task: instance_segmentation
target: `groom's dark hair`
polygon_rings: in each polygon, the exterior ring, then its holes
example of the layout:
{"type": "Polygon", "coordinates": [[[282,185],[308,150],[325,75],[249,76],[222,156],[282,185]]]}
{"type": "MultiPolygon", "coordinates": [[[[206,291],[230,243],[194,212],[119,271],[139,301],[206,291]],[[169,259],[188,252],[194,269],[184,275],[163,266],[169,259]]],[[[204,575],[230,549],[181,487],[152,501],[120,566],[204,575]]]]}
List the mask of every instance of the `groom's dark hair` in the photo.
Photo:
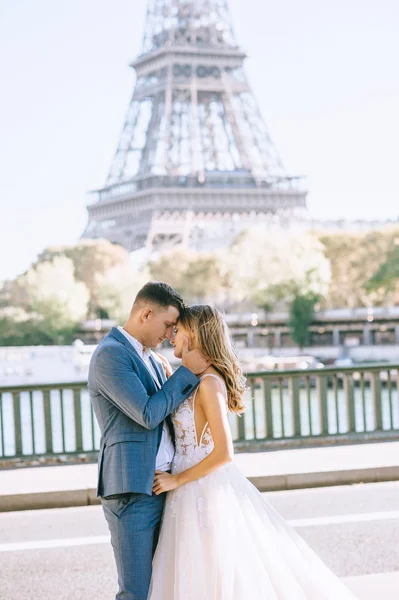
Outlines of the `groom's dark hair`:
{"type": "Polygon", "coordinates": [[[171,306],[175,307],[180,312],[184,309],[184,303],[182,297],[170,286],[164,282],[150,281],[144,285],[144,286],[138,293],[135,299],[134,304],[141,302],[150,302],[164,308],[171,306]]]}

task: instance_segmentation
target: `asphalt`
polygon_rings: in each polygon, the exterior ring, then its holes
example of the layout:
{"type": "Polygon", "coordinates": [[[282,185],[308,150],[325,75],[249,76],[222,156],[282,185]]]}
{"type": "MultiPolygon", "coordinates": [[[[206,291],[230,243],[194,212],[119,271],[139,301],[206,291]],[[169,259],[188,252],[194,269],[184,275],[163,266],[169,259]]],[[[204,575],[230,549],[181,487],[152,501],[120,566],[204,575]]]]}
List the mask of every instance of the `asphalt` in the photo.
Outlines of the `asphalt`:
{"type": "MultiPolygon", "coordinates": [[[[240,453],[235,455],[235,462],[240,469],[260,491],[274,491],[362,483],[370,483],[399,480],[399,442],[384,442],[382,443],[358,444],[328,447],[292,449],[255,453],[240,453]]],[[[0,512],[91,505],[99,503],[96,493],[97,464],[88,464],[6,469],[0,470],[0,512]]]]}
{"type": "MultiPolygon", "coordinates": [[[[398,504],[399,482],[385,482],[375,484],[323,487],[264,493],[263,497],[310,546],[329,568],[353,590],[358,600],[397,600],[399,580],[399,515],[398,504]]],[[[45,510],[10,512],[0,514],[0,597],[10,600],[47,600],[55,598],[62,600],[108,600],[114,596],[117,580],[107,524],[100,506],[83,506],[45,510]]]]}

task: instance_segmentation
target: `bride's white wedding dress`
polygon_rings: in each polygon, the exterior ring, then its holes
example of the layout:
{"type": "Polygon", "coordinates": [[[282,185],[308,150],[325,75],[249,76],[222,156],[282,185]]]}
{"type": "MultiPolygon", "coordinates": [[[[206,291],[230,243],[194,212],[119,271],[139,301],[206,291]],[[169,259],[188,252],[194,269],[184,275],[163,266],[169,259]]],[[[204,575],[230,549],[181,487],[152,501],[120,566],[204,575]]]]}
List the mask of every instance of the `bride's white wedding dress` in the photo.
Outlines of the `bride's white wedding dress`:
{"type": "MultiPolygon", "coordinates": [[[[234,465],[230,463],[201,479],[189,483],[167,494],[163,521],[158,546],[154,557],[152,581],[148,600],[354,600],[354,596],[317,556],[234,465]]],[[[184,471],[204,459],[213,449],[212,435],[207,425],[198,441],[194,418],[195,392],[172,415],[176,438],[176,451],[172,469],[173,473],[184,471]]],[[[226,391],[223,380],[215,375],[206,374],[218,378],[226,391]]]]}

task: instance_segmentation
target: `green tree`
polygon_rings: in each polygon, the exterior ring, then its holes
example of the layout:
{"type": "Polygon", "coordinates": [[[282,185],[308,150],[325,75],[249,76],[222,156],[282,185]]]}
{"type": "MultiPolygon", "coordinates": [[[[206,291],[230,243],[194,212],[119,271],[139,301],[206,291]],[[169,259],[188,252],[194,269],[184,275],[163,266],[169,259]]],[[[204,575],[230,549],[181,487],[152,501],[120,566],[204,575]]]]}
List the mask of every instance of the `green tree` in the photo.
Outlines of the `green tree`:
{"type": "Polygon", "coordinates": [[[313,235],[282,230],[267,230],[263,227],[255,227],[240,234],[226,254],[226,262],[229,266],[232,283],[232,295],[235,299],[252,303],[263,308],[268,311],[287,307],[297,293],[305,294],[311,291],[322,296],[327,292],[330,279],[330,265],[324,254],[324,248],[321,242],[313,235]]]}
{"type": "Polygon", "coordinates": [[[228,273],[218,254],[208,253],[199,253],[182,248],[179,248],[159,255],[158,259],[149,263],[149,271],[153,279],[165,281],[179,292],[187,303],[204,302],[209,302],[217,304],[224,304],[226,294],[229,288],[230,282],[228,273]]]}
{"type": "Polygon", "coordinates": [[[89,299],[89,293],[84,283],[75,280],[73,262],[65,257],[55,257],[53,261],[39,262],[14,282],[11,292],[13,306],[21,308],[31,317],[32,322],[40,323],[40,329],[42,333],[54,342],[60,343],[70,339],[81,320],[86,317],[89,299]]]}
{"type": "Polygon", "coordinates": [[[88,311],[90,316],[97,316],[101,308],[99,300],[99,286],[101,283],[101,276],[111,269],[118,266],[126,267],[129,263],[129,254],[124,248],[105,239],[92,240],[80,240],[77,244],[69,246],[64,246],[50,247],[44,250],[39,256],[34,266],[44,263],[52,262],[56,258],[66,257],[72,261],[74,268],[74,276],[76,281],[84,283],[89,292],[89,302],[88,311]]]}
{"type": "Polygon", "coordinates": [[[229,277],[216,255],[199,255],[190,262],[182,278],[181,284],[183,289],[183,296],[192,303],[200,303],[209,302],[217,304],[224,304],[226,291],[229,289],[229,277]]]}
{"type": "Polygon", "coordinates": [[[0,346],[18,346],[43,345],[48,345],[54,343],[54,339],[45,332],[42,326],[42,318],[38,315],[29,314],[20,308],[8,307],[0,309],[0,346]]]}
{"type": "Polygon", "coordinates": [[[116,320],[121,325],[126,320],[138,291],[143,287],[145,283],[151,279],[149,272],[146,268],[139,272],[134,271],[130,263],[118,264],[104,273],[97,275],[96,290],[97,288],[97,300],[98,306],[102,312],[99,316],[116,320]]]}
{"type": "Polygon", "coordinates": [[[390,266],[385,273],[382,264],[392,262],[389,257],[395,260],[395,247],[399,239],[399,228],[390,228],[385,230],[364,232],[360,233],[346,232],[330,234],[319,234],[325,249],[326,256],[329,260],[331,265],[331,280],[326,305],[329,308],[368,306],[369,304],[382,305],[392,302],[392,291],[390,286],[385,287],[386,279],[390,266]],[[384,280],[385,284],[379,284],[384,280]]]}
{"type": "Polygon", "coordinates": [[[399,244],[397,244],[389,251],[384,261],[370,279],[365,283],[365,289],[370,293],[374,293],[378,298],[377,302],[383,302],[391,304],[397,304],[399,301],[399,244]]]}
{"type": "Polygon", "coordinates": [[[289,313],[289,325],[291,329],[292,337],[302,351],[305,346],[309,345],[310,341],[310,331],[309,329],[312,322],[315,306],[320,300],[320,296],[312,292],[309,292],[305,294],[297,294],[291,303],[289,313]]]}
{"type": "Polygon", "coordinates": [[[185,290],[183,282],[183,278],[190,265],[194,259],[195,253],[184,248],[175,248],[175,249],[163,252],[155,259],[148,262],[148,267],[151,278],[158,281],[163,281],[173,287],[175,290],[184,295],[185,290]]]}

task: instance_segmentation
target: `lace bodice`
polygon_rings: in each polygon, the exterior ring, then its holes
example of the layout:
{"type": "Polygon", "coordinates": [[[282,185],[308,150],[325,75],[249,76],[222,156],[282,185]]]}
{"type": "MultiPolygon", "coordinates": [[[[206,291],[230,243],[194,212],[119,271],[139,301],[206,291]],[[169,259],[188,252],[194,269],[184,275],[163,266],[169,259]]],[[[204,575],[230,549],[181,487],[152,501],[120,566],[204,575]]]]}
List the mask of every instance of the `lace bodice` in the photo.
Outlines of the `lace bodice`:
{"type": "MultiPolygon", "coordinates": [[[[198,386],[193,394],[186,399],[171,416],[175,434],[175,442],[176,448],[175,455],[172,467],[172,472],[178,472],[188,468],[204,459],[213,449],[214,445],[211,432],[208,423],[206,423],[198,440],[195,422],[195,400],[198,386]]],[[[222,383],[224,389],[227,403],[227,392],[225,384],[222,378],[209,372],[201,377],[201,381],[206,377],[213,377],[222,383]]]]}
{"type": "MultiPolygon", "coordinates": [[[[206,456],[212,452],[214,444],[211,432],[208,423],[205,424],[199,439],[197,439],[197,433],[195,421],[195,400],[198,386],[193,394],[185,400],[171,416],[175,434],[175,444],[176,448],[174,458],[172,464],[172,473],[178,473],[186,470],[202,461],[206,456]]],[[[190,493],[190,485],[198,486],[201,490],[206,477],[197,480],[188,485],[184,485],[174,490],[168,494],[166,504],[166,510],[170,510],[171,516],[176,517],[178,504],[187,493],[190,493]]],[[[203,495],[200,492],[196,494],[196,511],[199,525],[202,529],[207,527],[209,511],[206,501],[203,495]]],[[[227,409],[227,390],[224,382],[222,378],[210,373],[202,376],[201,381],[206,377],[213,377],[220,381],[224,389],[226,401],[226,411],[227,409]]]]}

